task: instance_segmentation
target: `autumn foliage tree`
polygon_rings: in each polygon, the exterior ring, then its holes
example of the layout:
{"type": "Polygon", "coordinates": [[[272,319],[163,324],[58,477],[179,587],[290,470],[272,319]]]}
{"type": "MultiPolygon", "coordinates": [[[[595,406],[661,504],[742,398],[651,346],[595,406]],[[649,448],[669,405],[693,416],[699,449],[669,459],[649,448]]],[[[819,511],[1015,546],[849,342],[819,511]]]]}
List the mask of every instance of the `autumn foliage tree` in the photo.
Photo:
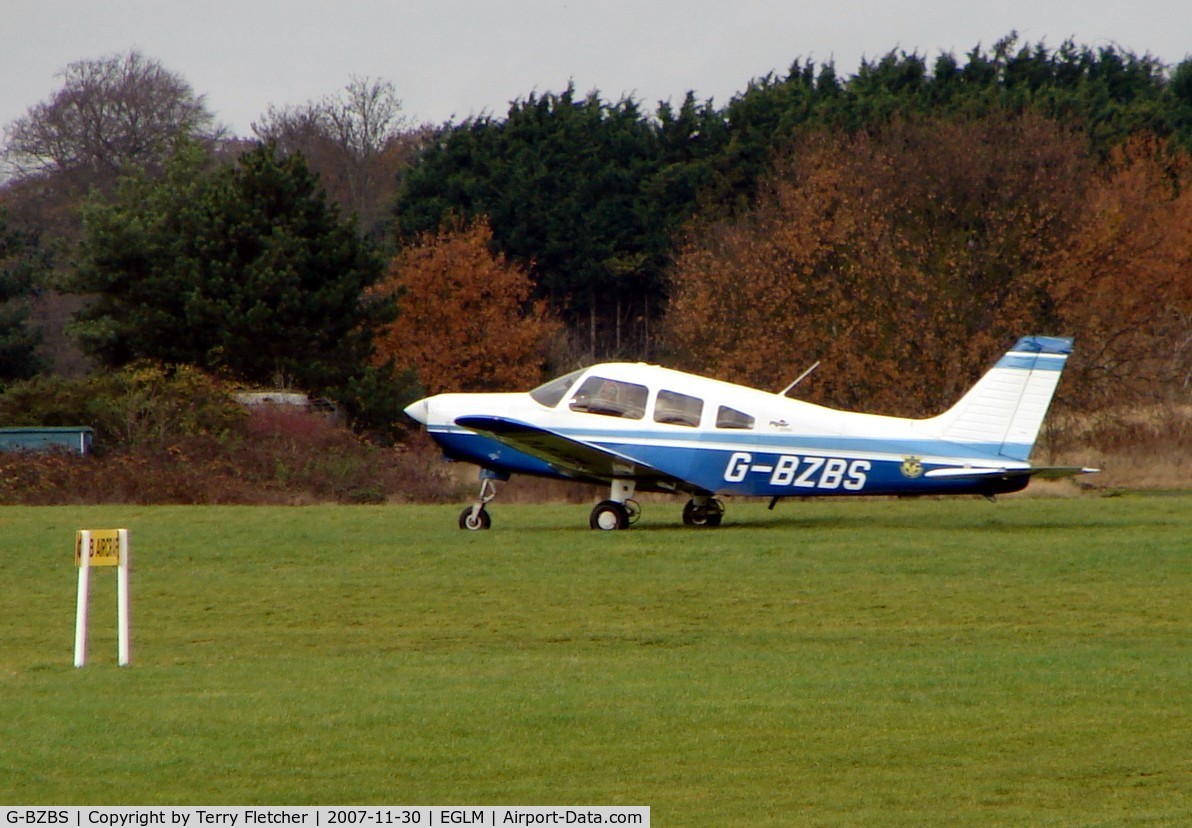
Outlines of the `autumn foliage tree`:
{"type": "Polygon", "coordinates": [[[1054,331],[1046,265],[1075,220],[1085,165],[1081,142],[1050,121],[1030,114],[1016,117],[898,120],[882,129],[850,136],[822,133],[803,138],[763,185],[755,209],[741,217],[694,226],[677,259],[668,322],[668,345],[693,368],[777,391],[815,359],[825,365],[800,394],[820,402],[903,415],[931,414],[953,401],[1001,349],[1025,332],[1054,331]]]}
{"type": "Polygon", "coordinates": [[[1084,408],[1118,406],[1132,401],[1169,399],[1192,389],[1192,158],[1152,136],[1137,136],[1114,152],[1110,165],[1090,187],[1084,219],[1068,244],[1057,251],[1053,295],[1065,328],[1082,341],[1073,360],[1071,385],[1084,408]]]}
{"type": "Polygon", "coordinates": [[[499,254],[492,253],[492,232],[485,219],[423,235],[391,261],[387,276],[373,290],[373,294],[395,297],[399,311],[396,320],[381,327],[375,337],[376,360],[391,361],[399,368],[412,367],[428,392],[513,390],[526,388],[540,382],[546,344],[561,327],[547,312],[543,301],[531,302],[532,283],[526,271],[499,254]]]}

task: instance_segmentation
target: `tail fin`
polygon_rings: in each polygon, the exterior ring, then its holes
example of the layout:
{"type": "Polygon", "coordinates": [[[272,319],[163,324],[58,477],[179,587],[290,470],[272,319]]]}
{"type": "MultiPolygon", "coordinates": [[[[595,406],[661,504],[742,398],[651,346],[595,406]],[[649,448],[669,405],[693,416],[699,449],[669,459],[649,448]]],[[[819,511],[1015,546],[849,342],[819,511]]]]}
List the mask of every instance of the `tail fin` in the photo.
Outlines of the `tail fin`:
{"type": "Polygon", "coordinates": [[[1026,462],[1030,455],[1073,343],[1071,338],[1031,336],[1020,339],[952,408],[934,419],[941,438],[950,442],[985,445],[997,455],[1026,462]]]}

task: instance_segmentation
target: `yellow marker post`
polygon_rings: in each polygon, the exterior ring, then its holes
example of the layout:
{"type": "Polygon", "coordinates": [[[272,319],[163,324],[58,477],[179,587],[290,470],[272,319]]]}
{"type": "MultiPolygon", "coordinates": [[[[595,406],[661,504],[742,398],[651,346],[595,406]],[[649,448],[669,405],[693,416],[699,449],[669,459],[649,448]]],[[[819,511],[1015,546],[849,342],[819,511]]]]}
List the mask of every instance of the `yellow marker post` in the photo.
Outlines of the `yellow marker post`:
{"type": "Polygon", "coordinates": [[[130,662],[129,534],[127,529],[110,529],[106,530],[80,530],[76,533],[75,558],[79,573],[77,598],[74,661],[75,668],[85,665],[91,567],[117,567],[118,635],[118,661],[120,666],[127,666],[130,662]]]}

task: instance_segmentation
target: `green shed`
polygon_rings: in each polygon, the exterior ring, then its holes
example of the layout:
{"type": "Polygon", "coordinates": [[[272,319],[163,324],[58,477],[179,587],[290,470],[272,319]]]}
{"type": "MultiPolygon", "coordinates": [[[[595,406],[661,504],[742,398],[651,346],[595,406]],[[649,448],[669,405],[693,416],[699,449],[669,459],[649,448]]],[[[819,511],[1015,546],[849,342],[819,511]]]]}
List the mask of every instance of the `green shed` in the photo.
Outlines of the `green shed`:
{"type": "Polygon", "coordinates": [[[89,427],[24,427],[22,428],[0,428],[0,449],[5,451],[24,450],[36,451],[57,448],[63,448],[84,455],[89,453],[92,442],[93,430],[89,427]]]}

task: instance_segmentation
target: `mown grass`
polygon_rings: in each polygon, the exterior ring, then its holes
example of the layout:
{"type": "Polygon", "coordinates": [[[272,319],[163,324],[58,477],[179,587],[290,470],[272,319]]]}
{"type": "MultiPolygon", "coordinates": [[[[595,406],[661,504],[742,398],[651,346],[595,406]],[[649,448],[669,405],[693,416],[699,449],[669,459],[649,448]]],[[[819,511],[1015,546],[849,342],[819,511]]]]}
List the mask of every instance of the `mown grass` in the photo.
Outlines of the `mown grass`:
{"type": "Polygon", "coordinates": [[[649,504],[643,521],[627,533],[586,530],[587,506],[495,505],[493,531],[472,534],[455,529],[458,506],[0,508],[0,802],[23,804],[646,804],[657,825],[1177,825],[1192,822],[1192,751],[1188,728],[1192,687],[1192,495],[1054,500],[815,502],[779,506],[731,503],[725,527],[709,532],[678,527],[678,504],[649,504]],[[133,539],[133,666],[115,667],[114,578],[100,570],[94,579],[90,665],[71,667],[75,575],[71,555],[74,529],[129,526],[133,539]]]}

